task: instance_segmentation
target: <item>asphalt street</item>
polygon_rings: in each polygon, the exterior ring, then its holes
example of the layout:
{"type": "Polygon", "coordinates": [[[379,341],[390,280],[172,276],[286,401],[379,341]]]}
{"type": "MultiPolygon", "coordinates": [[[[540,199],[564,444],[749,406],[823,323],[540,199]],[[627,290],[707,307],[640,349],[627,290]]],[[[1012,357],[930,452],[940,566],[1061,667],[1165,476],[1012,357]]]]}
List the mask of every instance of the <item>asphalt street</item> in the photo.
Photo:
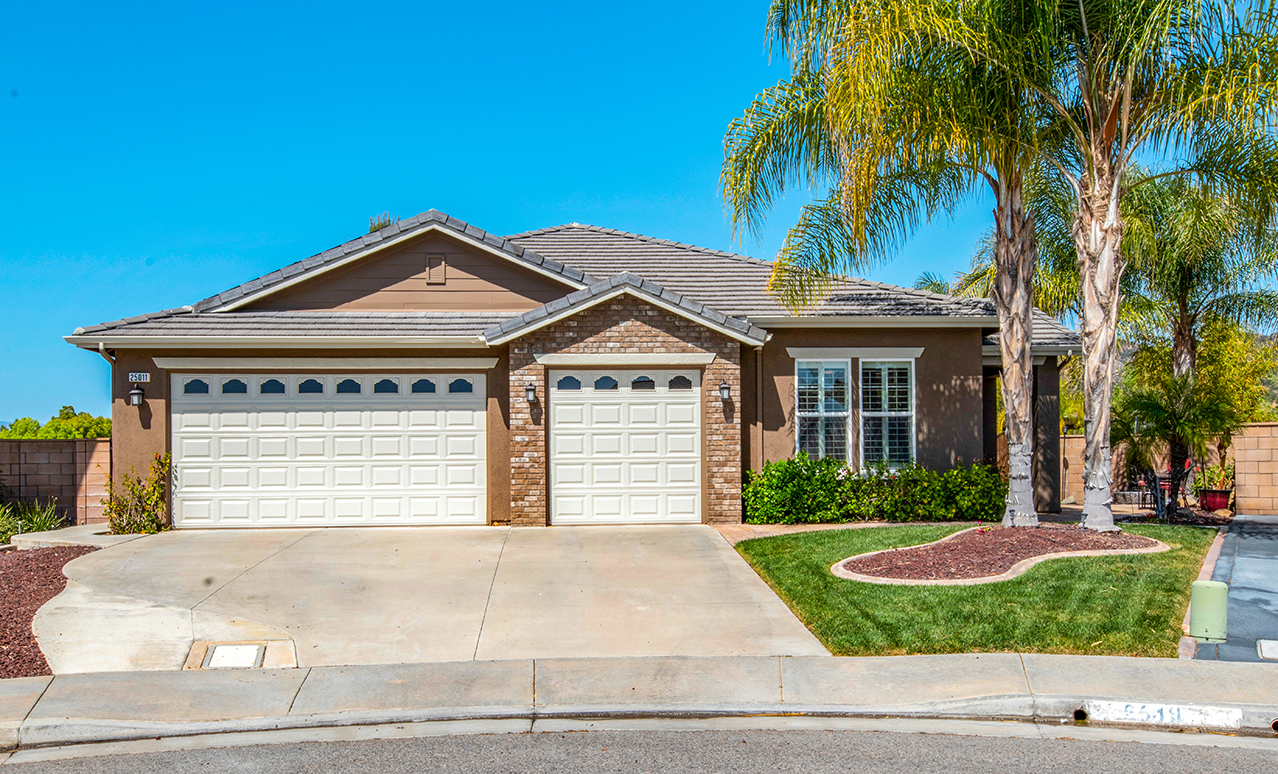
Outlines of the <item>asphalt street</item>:
{"type": "Polygon", "coordinates": [[[95,757],[4,766],[6,774],[99,772],[105,774],[185,774],[189,772],[371,772],[469,774],[555,772],[593,774],[608,772],[690,772],[830,774],[922,774],[928,772],[1081,772],[1228,772],[1238,774],[1276,770],[1278,753],[1202,746],[848,731],[597,731],[589,732],[476,735],[345,742],[303,743],[95,757]]]}
{"type": "Polygon", "coordinates": [[[1213,580],[1229,583],[1227,618],[1227,641],[1218,645],[1200,645],[1196,658],[1257,662],[1261,661],[1257,646],[1258,639],[1278,640],[1278,516],[1244,516],[1235,519],[1225,537],[1220,556],[1213,573],[1213,580]]]}

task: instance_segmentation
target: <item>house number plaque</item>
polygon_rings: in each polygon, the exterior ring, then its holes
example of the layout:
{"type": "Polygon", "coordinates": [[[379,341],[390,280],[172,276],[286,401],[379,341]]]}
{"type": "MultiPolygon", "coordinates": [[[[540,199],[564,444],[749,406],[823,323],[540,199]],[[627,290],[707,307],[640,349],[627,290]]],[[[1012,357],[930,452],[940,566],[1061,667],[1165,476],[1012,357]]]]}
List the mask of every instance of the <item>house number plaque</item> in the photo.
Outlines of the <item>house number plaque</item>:
{"type": "Polygon", "coordinates": [[[129,375],[129,383],[150,383],[150,376],[149,372],[136,373],[132,372],[129,375]]]}

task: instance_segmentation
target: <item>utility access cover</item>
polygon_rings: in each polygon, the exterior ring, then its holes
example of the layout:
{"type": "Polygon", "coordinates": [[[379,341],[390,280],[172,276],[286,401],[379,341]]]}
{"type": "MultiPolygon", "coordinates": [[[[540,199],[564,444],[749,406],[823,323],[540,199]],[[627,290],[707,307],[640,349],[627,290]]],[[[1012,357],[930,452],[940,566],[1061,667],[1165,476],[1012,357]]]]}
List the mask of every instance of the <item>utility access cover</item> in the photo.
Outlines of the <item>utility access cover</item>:
{"type": "Polygon", "coordinates": [[[1258,640],[1258,650],[1260,658],[1268,660],[1278,660],[1278,640],[1263,640],[1258,640]]]}
{"type": "Polygon", "coordinates": [[[265,646],[260,644],[223,644],[211,646],[206,653],[203,665],[203,669],[248,669],[260,667],[264,656],[265,646]]]}

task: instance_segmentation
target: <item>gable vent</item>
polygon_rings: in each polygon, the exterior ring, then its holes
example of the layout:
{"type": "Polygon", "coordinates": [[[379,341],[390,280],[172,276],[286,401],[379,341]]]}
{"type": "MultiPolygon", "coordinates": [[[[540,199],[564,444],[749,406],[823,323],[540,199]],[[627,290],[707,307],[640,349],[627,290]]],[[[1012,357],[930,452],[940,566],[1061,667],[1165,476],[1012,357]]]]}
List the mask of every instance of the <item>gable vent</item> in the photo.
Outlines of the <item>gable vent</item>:
{"type": "Polygon", "coordinates": [[[440,285],[445,284],[445,260],[443,255],[432,255],[427,257],[427,284],[432,285],[440,285]]]}

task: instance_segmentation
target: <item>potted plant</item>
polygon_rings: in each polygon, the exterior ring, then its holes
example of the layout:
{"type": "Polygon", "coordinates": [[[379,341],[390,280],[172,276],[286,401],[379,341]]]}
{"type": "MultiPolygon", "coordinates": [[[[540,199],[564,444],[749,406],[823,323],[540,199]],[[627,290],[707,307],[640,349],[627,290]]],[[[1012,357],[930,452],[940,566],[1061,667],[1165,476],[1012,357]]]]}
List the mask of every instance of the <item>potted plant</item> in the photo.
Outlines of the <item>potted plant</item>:
{"type": "Polygon", "coordinates": [[[1202,468],[1199,486],[1196,493],[1201,507],[1209,511],[1214,511],[1228,508],[1230,497],[1234,483],[1234,467],[1232,463],[1225,465],[1212,465],[1202,468]]]}

